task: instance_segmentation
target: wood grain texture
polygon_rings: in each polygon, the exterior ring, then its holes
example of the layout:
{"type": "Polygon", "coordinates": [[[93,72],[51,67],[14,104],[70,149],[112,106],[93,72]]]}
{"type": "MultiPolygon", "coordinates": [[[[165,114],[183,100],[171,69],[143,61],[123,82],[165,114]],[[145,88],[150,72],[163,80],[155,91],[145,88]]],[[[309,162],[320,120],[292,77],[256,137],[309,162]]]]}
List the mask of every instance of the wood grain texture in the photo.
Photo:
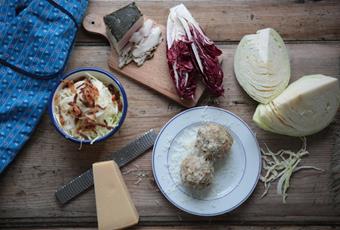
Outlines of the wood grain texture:
{"type": "MultiPolygon", "coordinates": [[[[119,77],[128,94],[129,106],[127,118],[122,128],[115,136],[104,142],[93,145],[85,146],[78,150],[79,146],[66,140],[55,131],[47,115],[44,115],[33,136],[11,166],[0,177],[0,228],[7,226],[63,226],[96,226],[95,202],[92,189],[65,206],[60,206],[53,195],[57,187],[67,182],[90,167],[92,163],[104,158],[150,128],[159,129],[172,117],[184,108],[159,95],[155,92],[124,77],[119,77]]],[[[151,150],[131,164],[123,168],[123,172],[138,167],[137,171],[123,175],[141,217],[141,224],[156,224],[163,225],[177,223],[193,223],[197,224],[218,223],[241,224],[340,224],[339,211],[332,206],[332,196],[329,188],[330,182],[330,161],[335,141],[335,127],[334,123],[321,132],[308,138],[308,145],[311,155],[303,159],[302,164],[318,166],[326,172],[302,171],[293,176],[286,205],[281,203],[281,197],[277,196],[273,188],[265,199],[260,199],[263,189],[263,184],[259,183],[253,195],[239,208],[228,214],[211,218],[201,218],[186,214],[178,210],[167,201],[158,190],[153,180],[151,168],[151,150]],[[135,185],[141,172],[146,174],[140,183],[135,185]]],[[[261,147],[265,143],[275,150],[282,148],[297,149],[301,143],[298,139],[271,134],[257,128],[251,120],[256,104],[240,88],[235,79],[233,71],[233,57],[236,45],[220,45],[224,53],[223,69],[225,74],[225,97],[219,99],[218,106],[227,109],[243,118],[255,132],[261,147]]],[[[291,61],[293,80],[305,74],[320,73],[340,78],[340,44],[333,42],[322,42],[324,43],[288,44],[291,61]]],[[[96,66],[108,69],[106,62],[109,52],[109,47],[97,46],[77,46],[72,54],[67,69],[83,66],[96,66]]],[[[203,100],[199,103],[206,104],[208,100],[203,100]]],[[[335,122],[340,122],[339,113],[335,122]]]]}
{"type": "MultiPolygon", "coordinates": [[[[246,226],[224,225],[190,225],[188,226],[140,226],[129,228],[132,230],[195,230],[199,229],[204,230],[211,230],[213,226],[213,230],[322,230],[333,230],[337,228],[330,226],[268,226],[246,226]]],[[[34,228],[31,230],[95,230],[98,228],[34,228]]]]}
{"type": "MultiPolygon", "coordinates": [[[[259,29],[271,27],[278,31],[285,40],[340,40],[340,1],[334,0],[313,1],[309,0],[268,0],[264,1],[258,0],[224,0],[204,1],[200,0],[172,1],[162,1],[149,0],[145,1],[136,1],[142,12],[146,15],[160,24],[166,25],[166,21],[170,8],[182,2],[184,3],[207,34],[212,40],[221,42],[230,41],[239,41],[244,34],[254,33],[259,29]]],[[[130,1],[104,0],[91,0],[87,12],[105,15],[127,4],[130,1]]],[[[92,35],[81,29],[77,41],[81,43],[87,42],[106,43],[105,39],[101,38],[100,36],[92,35]]]]}

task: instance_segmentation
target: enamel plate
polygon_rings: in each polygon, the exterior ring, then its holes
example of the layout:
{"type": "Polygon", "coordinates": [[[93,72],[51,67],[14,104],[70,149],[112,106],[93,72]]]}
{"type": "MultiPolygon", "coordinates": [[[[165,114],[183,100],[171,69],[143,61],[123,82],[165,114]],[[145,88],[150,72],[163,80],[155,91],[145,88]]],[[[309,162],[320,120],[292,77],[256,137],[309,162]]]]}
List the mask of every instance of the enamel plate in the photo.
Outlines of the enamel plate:
{"type": "Polygon", "coordinates": [[[259,146],[254,134],[244,121],[231,112],[219,108],[206,106],[193,108],[185,111],[172,118],[162,129],[157,138],[153,149],[152,164],[154,177],[161,191],[168,200],[177,207],[182,210],[195,215],[204,216],[213,216],[223,214],[236,208],[244,202],[250,195],[253,191],[258,181],[261,169],[261,156],[259,146]],[[202,190],[192,189],[182,184],[180,174],[180,166],[183,159],[190,153],[194,146],[197,132],[199,127],[206,122],[213,122],[225,126],[233,137],[234,142],[230,151],[225,158],[215,163],[215,174],[213,182],[209,187],[202,190]]]}

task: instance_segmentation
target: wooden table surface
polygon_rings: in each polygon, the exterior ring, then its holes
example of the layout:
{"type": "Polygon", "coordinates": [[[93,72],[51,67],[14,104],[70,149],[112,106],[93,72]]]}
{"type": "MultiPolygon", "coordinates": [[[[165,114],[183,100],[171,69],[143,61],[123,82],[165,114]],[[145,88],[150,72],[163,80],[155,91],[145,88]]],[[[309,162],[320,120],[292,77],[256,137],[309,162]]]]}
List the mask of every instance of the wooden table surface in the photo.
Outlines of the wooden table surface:
{"type": "MultiPolygon", "coordinates": [[[[115,136],[104,142],[90,146],[83,146],[80,152],[77,145],[66,140],[55,131],[46,112],[31,139],[5,173],[0,175],[0,229],[7,227],[20,227],[65,229],[67,227],[96,227],[96,214],[93,188],[66,206],[59,205],[54,196],[55,189],[92,166],[92,163],[104,158],[150,128],[160,129],[169,119],[185,109],[151,90],[123,77],[119,77],[127,92],[129,103],[129,108],[126,120],[122,128],[115,136]]],[[[183,1],[211,39],[217,42],[224,54],[223,68],[225,75],[224,83],[225,97],[219,99],[217,106],[230,110],[245,120],[255,132],[261,147],[265,143],[274,149],[286,148],[297,149],[300,144],[299,139],[286,137],[269,133],[257,128],[251,118],[257,104],[244,93],[236,82],[233,70],[233,56],[238,42],[243,35],[252,33],[261,28],[272,27],[280,33],[286,42],[291,60],[292,74],[292,81],[306,74],[320,73],[340,78],[340,1],[282,0],[278,1],[272,0],[178,1],[150,1],[137,1],[144,14],[165,25],[169,8],[183,1]]],[[[323,168],[325,172],[302,171],[293,176],[287,203],[282,205],[281,197],[277,196],[273,187],[265,199],[260,199],[263,189],[263,184],[259,183],[251,197],[240,207],[232,212],[218,217],[202,218],[186,214],[170,204],[158,190],[154,182],[151,167],[151,150],[132,163],[140,167],[138,171],[123,176],[141,217],[139,226],[135,229],[200,229],[271,229],[275,226],[280,226],[284,229],[334,229],[340,227],[340,211],[332,204],[333,194],[330,188],[330,166],[332,153],[340,148],[334,144],[340,136],[335,133],[340,127],[340,112],[335,121],[321,133],[308,137],[308,148],[312,155],[303,159],[302,163],[323,168]],[[147,175],[136,185],[140,171],[147,175]]],[[[97,66],[108,70],[107,61],[109,50],[108,43],[101,37],[89,34],[81,29],[73,52],[67,66],[68,70],[83,66],[97,66]]],[[[105,14],[125,5],[128,1],[90,0],[88,12],[105,14]]],[[[212,103],[207,97],[200,100],[200,105],[212,103]]],[[[130,164],[121,170],[127,170],[136,166],[130,164]]]]}

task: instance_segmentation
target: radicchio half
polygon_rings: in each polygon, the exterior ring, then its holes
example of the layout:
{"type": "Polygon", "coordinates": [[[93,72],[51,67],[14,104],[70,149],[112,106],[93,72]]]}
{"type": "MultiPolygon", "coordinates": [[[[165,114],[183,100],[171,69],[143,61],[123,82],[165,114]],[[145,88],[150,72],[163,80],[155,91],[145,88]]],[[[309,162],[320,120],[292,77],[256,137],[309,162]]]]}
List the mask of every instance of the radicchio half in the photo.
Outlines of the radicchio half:
{"type": "Polygon", "coordinates": [[[197,71],[194,65],[192,58],[190,47],[190,43],[184,37],[182,40],[178,40],[174,42],[170,49],[167,50],[167,56],[170,72],[171,77],[176,87],[178,93],[181,98],[188,99],[193,99],[195,92],[197,84],[195,78],[197,71]]]}
{"type": "Polygon", "coordinates": [[[215,45],[203,32],[197,23],[183,4],[181,4],[170,9],[167,26],[167,47],[168,45],[167,56],[171,77],[176,87],[178,93],[181,98],[188,99],[193,99],[194,97],[197,83],[197,79],[201,77],[203,82],[211,94],[215,96],[220,96],[224,94],[223,83],[223,73],[218,60],[218,56],[222,54],[222,51],[218,49],[215,45]]]}

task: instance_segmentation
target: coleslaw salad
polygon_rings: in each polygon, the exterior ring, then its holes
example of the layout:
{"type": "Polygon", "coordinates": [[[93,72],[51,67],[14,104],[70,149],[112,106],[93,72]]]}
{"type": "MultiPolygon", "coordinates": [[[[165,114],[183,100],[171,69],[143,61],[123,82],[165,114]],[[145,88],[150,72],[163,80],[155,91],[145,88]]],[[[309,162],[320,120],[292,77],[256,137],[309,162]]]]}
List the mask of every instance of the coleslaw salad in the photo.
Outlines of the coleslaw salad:
{"type": "Polygon", "coordinates": [[[60,84],[55,89],[50,100],[50,114],[52,121],[58,132],[66,138],[78,143],[91,144],[104,140],[115,133],[121,126],[126,117],[127,109],[127,99],[125,91],[119,81],[110,73],[98,68],[86,67],[74,70],[64,76],[60,84]]]}

